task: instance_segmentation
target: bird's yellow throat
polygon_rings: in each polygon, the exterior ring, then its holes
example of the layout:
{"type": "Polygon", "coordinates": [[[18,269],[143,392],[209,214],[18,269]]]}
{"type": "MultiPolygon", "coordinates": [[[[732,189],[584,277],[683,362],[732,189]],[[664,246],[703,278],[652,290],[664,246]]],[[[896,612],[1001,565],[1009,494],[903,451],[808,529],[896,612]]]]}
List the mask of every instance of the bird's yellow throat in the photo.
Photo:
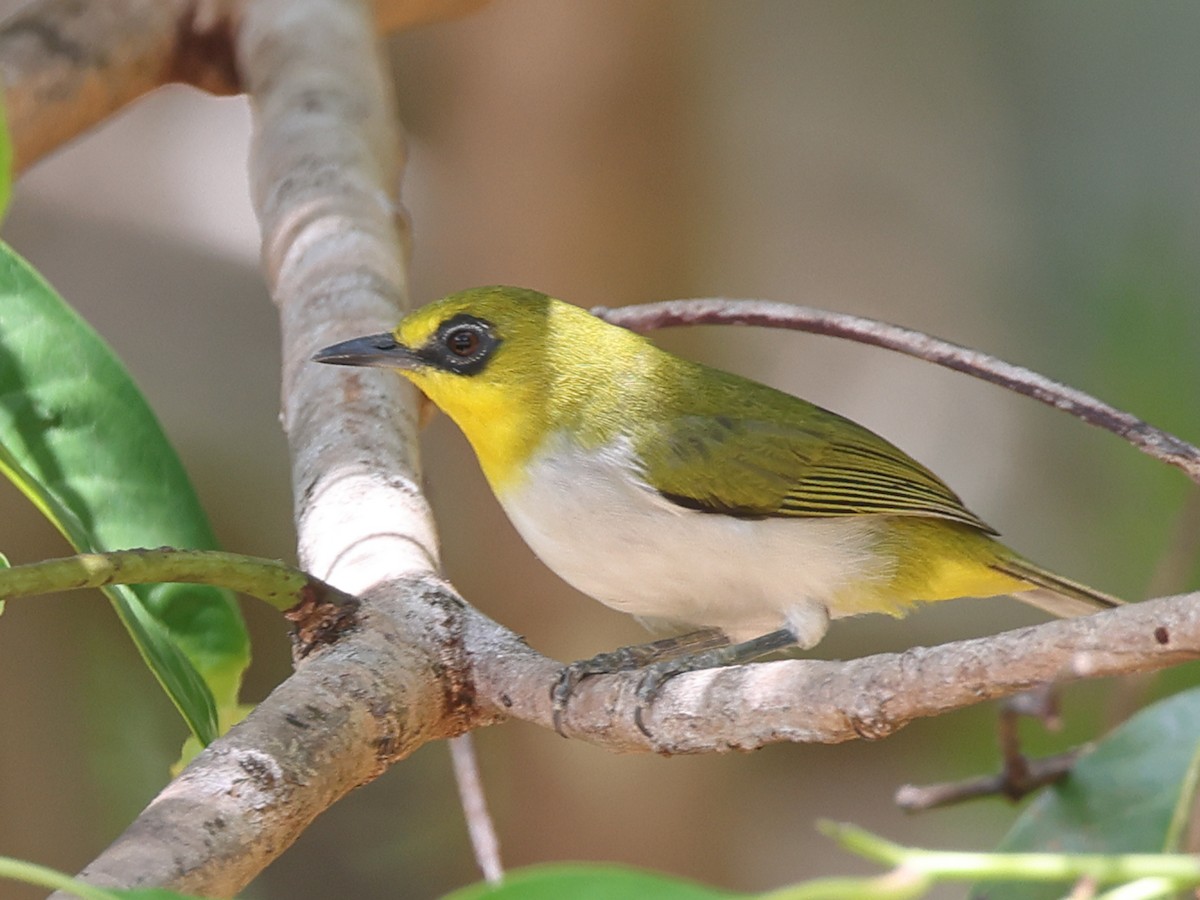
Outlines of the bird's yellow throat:
{"type": "MultiPolygon", "coordinates": [[[[498,329],[499,343],[486,368],[470,377],[428,365],[402,372],[459,426],[467,437],[493,490],[500,494],[521,481],[525,465],[550,433],[565,429],[585,448],[611,440],[621,429],[622,417],[634,413],[622,391],[632,377],[654,380],[653,356],[661,352],[642,336],[608,325],[585,311],[533,291],[496,292],[489,297],[488,314],[504,324],[498,329]],[[613,371],[625,373],[623,378],[613,379],[613,371]]],[[[469,315],[479,299],[469,294],[414,312],[395,329],[396,341],[409,347],[423,347],[435,338],[439,324],[456,315],[469,315]]]]}

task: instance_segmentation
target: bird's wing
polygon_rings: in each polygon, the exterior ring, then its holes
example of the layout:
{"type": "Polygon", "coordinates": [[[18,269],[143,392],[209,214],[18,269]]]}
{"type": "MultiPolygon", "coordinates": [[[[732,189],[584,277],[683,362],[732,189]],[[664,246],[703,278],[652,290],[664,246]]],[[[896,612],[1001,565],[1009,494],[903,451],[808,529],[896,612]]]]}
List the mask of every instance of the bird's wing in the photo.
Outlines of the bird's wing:
{"type": "Polygon", "coordinates": [[[958,496],[933,473],[879,436],[837,414],[812,406],[802,422],[778,422],[760,418],[717,415],[680,416],[657,426],[636,443],[646,482],[668,500],[686,508],[747,518],[788,517],[835,517],[855,515],[892,515],[932,517],[961,522],[991,533],[995,531],[966,508],[958,496]]]}

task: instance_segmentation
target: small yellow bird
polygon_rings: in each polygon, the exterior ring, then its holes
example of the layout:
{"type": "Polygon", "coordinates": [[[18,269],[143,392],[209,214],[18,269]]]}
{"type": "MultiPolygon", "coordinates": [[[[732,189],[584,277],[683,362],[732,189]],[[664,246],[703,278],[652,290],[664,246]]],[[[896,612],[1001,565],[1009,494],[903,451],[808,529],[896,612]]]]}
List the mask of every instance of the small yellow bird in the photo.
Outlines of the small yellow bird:
{"type": "Polygon", "coordinates": [[[664,679],[679,672],[744,661],[785,646],[812,647],[823,637],[831,619],[876,612],[900,616],[914,603],[1009,594],[1060,616],[1074,615],[1120,604],[1119,600],[1046,571],[1010,549],[935,474],[871,431],[835,413],[753,381],[677,357],[630,331],[604,323],[584,310],[531,290],[495,285],[456,293],[410,314],[390,333],[358,338],[323,349],[314,358],[322,363],[393,368],[410,380],[456,422],[469,440],[492,490],[519,533],[542,560],[569,584],[613,608],[647,620],[702,627],[691,640],[661,643],[667,651],[704,649],[659,660],[657,652],[629,648],[568,666],[553,693],[558,714],[581,676],[646,665],[638,702],[648,704],[664,679]]]}

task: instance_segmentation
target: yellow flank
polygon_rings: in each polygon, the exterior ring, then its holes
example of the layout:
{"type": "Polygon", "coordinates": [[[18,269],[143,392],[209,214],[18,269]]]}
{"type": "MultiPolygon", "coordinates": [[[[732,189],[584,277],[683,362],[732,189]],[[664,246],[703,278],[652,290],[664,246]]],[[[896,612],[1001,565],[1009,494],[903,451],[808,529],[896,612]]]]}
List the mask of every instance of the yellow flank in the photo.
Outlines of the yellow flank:
{"type": "Polygon", "coordinates": [[[943,557],[931,561],[924,585],[915,598],[923,602],[933,602],[964,597],[986,597],[1019,592],[1030,589],[1031,585],[995,570],[981,565],[978,561],[943,557]]]}
{"type": "Polygon", "coordinates": [[[976,529],[960,523],[921,517],[894,517],[886,520],[879,543],[879,551],[896,561],[887,591],[897,598],[905,598],[902,604],[888,612],[901,615],[905,607],[915,602],[934,602],[965,597],[986,597],[1030,590],[1034,585],[996,570],[995,565],[1021,558],[1009,548],[976,529]]]}

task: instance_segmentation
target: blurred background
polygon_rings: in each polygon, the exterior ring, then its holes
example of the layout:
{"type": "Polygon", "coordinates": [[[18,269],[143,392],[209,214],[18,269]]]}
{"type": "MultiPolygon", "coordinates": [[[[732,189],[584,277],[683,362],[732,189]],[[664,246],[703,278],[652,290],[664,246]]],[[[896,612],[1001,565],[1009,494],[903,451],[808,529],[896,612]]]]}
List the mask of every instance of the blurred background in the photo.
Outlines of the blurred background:
{"type": "MultiPolygon", "coordinates": [[[[411,158],[402,194],[414,221],[413,296],[419,303],[476,283],[532,286],[585,306],[692,296],[760,297],[879,317],[981,349],[1094,393],[1192,441],[1200,438],[1200,127],[1199,5],[1068,2],[685,2],[497,0],[478,14],[389,39],[411,158]]],[[[275,316],[258,270],[258,236],[246,189],[248,105],[180,88],[160,91],[34,169],[20,183],[3,232],[122,354],[178,447],[227,549],[293,560],[288,460],[277,420],[278,354],[275,316]]],[[[874,871],[814,833],[816,818],[849,820],[906,843],[988,849],[1015,815],[1003,800],[910,817],[892,806],[896,786],[995,770],[993,707],[912,724],[890,740],[834,746],[776,746],[751,754],[671,759],[616,755],[515,722],[476,735],[489,797],[509,866],[572,858],[651,866],[733,889],[763,889],[818,875],[874,871]]],[[[993,387],[878,350],[786,332],[700,329],[659,335],[665,345],[828,405],[876,429],[938,472],[1015,547],[1064,574],[1131,598],[1196,586],[1196,500],[1185,479],[1108,435],[993,387]]],[[[11,602],[0,626],[0,852],[75,871],[107,844],[163,784],[186,732],[99,594],[11,602]]],[[[244,894],[249,898],[427,897],[476,879],[444,745],[430,746],[338,804],[244,894]]],[[[506,523],[455,428],[439,417],[424,433],[425,475],[440,524],[446,570],[465,597],[562,661],[644,639],[637,624],[575,593],[540,566],[506,523]]],[[[837,623],[818,653],[837,659],[988,633],[1039,620],[1037,613],[1001,599],[944,604],[899,621],[878,617],[837,623]]],[[[1064,732],[1028,728],[1030,751],[1045,752],[1091,737],[1114,717],[1113,685],[1084,684],[1064,692],[1064,732]]],[[[65,545],[10,486],[0,484],[0,547],[15,564],[65,553],[65,545]]],[[[245,695],[258,700],[290,671],[287,639],[277,615],[246,603],[256,654],[245,695]]],[[[1147,689],[1158,692],[1197,676],[1181,670],[1147,689]]],[[[5,884],[0,896],[38,896],[5,884]]]]}

